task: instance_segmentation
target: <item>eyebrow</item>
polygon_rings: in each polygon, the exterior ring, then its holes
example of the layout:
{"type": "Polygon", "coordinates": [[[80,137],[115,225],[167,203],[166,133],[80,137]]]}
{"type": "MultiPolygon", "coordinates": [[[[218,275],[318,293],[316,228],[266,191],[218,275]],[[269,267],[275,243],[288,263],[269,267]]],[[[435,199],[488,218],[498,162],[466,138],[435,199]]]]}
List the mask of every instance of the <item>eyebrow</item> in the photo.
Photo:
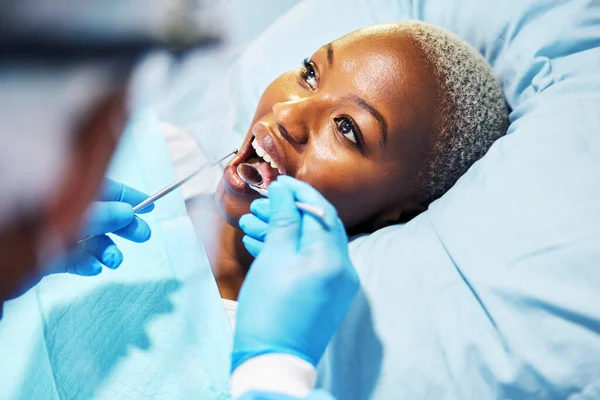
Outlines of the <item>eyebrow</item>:
{"type": "MultiPolygon", "coordinates": [[[[385,148],[386,144],[387,144],[388,130],[387,122],[381,113],[367,102],[358,96],[354,94],[350,93],[347,97],[352,101],[356,103],[359,107],[370,113],[378,122],[380,126],[380,131],[381,137],[380,142],[380,146],[385,148]]],[[[334,61],[334,52],[333,48],[332,43],[328,43],[325,48],[327,55],[327,59],[328,65],[330,69],[334,61]]]]}
{"type": "Polygon", "coordinates": [[[327,55],[327,59],[329,67],[331,67],[333,63],[333,54],[334,56],[333,48],[331,43],[330,43],[325,46],[327,55]]]}
{"type": "Polygon", "coordinates": [[[387,141],[388,133],[388,129],[387,122],[381,113],[367,102],[361,98],[354,94],[350,93],[346,97],[354,102],[361,108],[373,115],[373,116],[378,122],[380,126],[380,133],[381,135],[380,146],[385,148],[387,141]]]}

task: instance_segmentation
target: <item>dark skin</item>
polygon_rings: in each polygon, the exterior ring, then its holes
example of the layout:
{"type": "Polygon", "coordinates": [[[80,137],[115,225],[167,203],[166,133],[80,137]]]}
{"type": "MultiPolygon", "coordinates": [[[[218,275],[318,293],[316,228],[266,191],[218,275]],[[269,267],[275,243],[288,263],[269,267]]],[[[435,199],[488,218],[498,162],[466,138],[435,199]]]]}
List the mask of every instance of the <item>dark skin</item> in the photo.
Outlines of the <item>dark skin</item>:
{"type": "Polygon", "coordinates": [[[438,96],[435,79],[418,46],[410,34],[396,25],[375,26],[354,32],[320,48],[301,68],[281,74],[263,93],[250,128],[238,154],[227,166],[216,193],[216,202],[222,218],[214,217],[220,228],[220,235],[204,237],[206,248],[215,250],[208,253],[222,297],[235,299],[252,259],[243,247],[241,240],[244,234],[238,227],[239,218],[249,211],[249,204],[260,196],[240,183],[235,170],[238,164],[247,160],[251,140],[260,140],[269,154],[278,153],[278,165],[289,175],[309,183],[322,193],[336,208],[349,233],[369,232],[406,219],[427,208],[419,200],[422,194],[416,180],[429,150],[437,118],[438,96]]]}

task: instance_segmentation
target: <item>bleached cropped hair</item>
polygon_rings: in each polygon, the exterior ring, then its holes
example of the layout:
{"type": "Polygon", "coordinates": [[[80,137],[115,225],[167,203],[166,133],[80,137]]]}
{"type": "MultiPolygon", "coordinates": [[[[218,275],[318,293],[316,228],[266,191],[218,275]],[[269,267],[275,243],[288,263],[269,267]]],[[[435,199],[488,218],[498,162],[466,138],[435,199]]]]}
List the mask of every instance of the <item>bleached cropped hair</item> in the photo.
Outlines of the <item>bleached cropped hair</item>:
{"type": "Polygon", "coordinates": [[[426,206],[447,192],[466,171],[479,159],[484,155],[495,141],[506,133],[508,126],[508,112],[502,89],[491,68],[481,54],[455,35],[444,29],[430,24],[414,21],[400,23],[403,28],[407,29],[420,47],[426,61],[430,66],[440,89],[438,97],[441,105],[438,115],[438,123],[426,164],[417,179],[417,185],[425,190],[421,200],[426,206]]]}

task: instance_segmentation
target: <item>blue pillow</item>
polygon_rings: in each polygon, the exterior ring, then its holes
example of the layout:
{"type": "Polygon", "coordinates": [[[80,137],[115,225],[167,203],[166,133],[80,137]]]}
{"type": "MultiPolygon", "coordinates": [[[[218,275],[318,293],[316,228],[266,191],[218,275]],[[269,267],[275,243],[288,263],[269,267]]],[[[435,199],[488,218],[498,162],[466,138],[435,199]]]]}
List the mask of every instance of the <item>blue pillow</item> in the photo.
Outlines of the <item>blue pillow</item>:
{"type": "Polygon", "coordinates": [[[452,30],[484,54],[501,80],[511,112],[509,134],[497,142],[483,159],[476,163],[445,196],[432,204],[429,210],[406,225],[390,227],[351,242],[351,253],[364,288],[324,358],[320,370],[320,384],[339,398],[426,398],[445,399],[488,398],[600,398],[600,177],[600,3],[596,1],[516,0],[497,2],[482,0],[403,0],[391,1],[305,0],[285,15],[250,46],[236,68],[236,122],[238,130],[245,131],[259,97],[268,83],[280,73],[295,66],[321,45],[359,27],[402,19],[421,19],[452,30]]]}

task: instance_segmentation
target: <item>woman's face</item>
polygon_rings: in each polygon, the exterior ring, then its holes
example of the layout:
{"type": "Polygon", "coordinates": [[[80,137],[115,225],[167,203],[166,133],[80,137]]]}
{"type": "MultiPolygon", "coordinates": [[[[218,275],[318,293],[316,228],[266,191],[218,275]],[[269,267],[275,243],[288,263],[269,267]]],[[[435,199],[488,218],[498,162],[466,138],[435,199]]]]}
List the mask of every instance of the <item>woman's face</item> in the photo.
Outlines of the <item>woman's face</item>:
{"type": "Polygon", "coordinates": [[[240,179],[236,171],[238,163],[247,162],[257,166],[265,178],[265,186],[279,174],[286,174],[311,184],[335,205],[342,220],[349,230],[366,224],[371,228],[394,222],[406,214],[420,210],[415,178],[424,161],[433,130],[437,100],[434,79],[416,44],[408,34],[396,28],[384,25],[356,31],[321,48],[299,68],[280,75],[263,93],[250,128],[237,156],[227,165],[217,191],[217,202],[224,217],[231,224],[236,225],[241,215],[248,212],[251,201],[260,196],[240,179]]]}

